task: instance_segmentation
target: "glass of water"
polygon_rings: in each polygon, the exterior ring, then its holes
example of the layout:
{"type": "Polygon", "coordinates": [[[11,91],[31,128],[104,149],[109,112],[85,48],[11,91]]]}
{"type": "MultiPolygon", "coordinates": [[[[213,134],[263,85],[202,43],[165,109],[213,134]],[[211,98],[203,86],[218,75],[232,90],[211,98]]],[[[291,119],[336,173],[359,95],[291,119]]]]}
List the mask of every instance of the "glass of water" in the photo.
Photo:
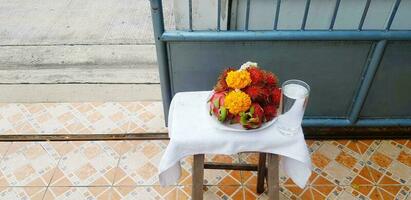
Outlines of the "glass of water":
{"type": "Polygon", "coordinates": [[[283,135],[291,136],[296,134],[300,129],[309,95],[310,91],[310,86],[306,83],[300,80],[296,80],[292,79],[294,80],[289,80],[285,81],[282,85],[282,107],[281,114],[278,118],[277,126],[283,135]]]}

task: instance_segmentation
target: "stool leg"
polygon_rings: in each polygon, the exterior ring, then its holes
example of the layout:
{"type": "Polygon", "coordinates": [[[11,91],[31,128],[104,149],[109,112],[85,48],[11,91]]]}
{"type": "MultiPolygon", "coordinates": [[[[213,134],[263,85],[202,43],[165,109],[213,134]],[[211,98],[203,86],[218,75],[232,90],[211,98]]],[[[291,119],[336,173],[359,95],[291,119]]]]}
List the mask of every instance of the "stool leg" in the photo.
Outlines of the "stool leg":
{"type": "Polygon", "coordinates": [[[194,155],[193,165],[192,172],[192,200],[203,200],[203,188],[204,168],[204,154],[196,154],[198,155],[194,155]]]}
{"type": "Polygon", "coordinates": [[[272,154],[268,154],[268,164],[267,169],[268,167],[267,179],[268,191],[268,195],[270,200],[279,200],[280,193],[279,188],[279,168],[278,170],[279,164],[279,159],[278,155],[272,154]]]}
{"type": "Polygon", "coordinates": [[[257,180],[257,189],[256,189],[258,194],[262,194],[264,191],[264,183],[266,175],[266,153],[259,153],[259,161],[258,165],[257,180]]]}

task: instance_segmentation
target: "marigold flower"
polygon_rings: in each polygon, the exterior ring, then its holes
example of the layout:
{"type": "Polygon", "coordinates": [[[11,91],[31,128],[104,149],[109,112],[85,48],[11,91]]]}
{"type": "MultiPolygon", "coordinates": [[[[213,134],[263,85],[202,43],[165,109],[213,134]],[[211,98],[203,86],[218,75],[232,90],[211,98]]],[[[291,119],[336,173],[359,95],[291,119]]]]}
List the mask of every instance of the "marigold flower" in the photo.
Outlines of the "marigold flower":
{"type": "Polygon", "coordinates": [[[235,115],[239,114],[238,113],[247,111],[250,107],[252,102],[251,103],[251,98],[245,93],[239,90],[235,90],[228,93],[228,94],[225,98],[224,105],[228,108],[229,112],[235,115]]]}
{"type": "Polygon", "coordinates": [[[244,88],[250,84],[251,83],[251,79],[250,74],[247,70],[238,70],[236,71],[232,71],[228,72],[226,79],[226,84],[227,82],[228,87],[235,89],[240,89],[244,88]]]}

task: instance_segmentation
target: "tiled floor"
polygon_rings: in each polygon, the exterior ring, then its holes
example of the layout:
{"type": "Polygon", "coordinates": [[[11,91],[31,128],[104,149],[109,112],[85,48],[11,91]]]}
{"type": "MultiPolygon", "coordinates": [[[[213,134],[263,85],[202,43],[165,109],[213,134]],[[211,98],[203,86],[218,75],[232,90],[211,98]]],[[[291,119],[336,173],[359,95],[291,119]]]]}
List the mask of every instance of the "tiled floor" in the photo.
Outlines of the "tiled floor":
{"type": "Polygon", "coordinates": [[[163,132],[167,131],[164,125],[164,121],[162,105],[161,101],[142,101],[138,102],[108,102],[102,103],[98,102],[74,103],[32,103],[28,104],[14,103],[0,103],[0,134],[79,134],[108,133],[112,134],[121,133],[163,132]]]}
{"type": "MultiPolygon", "coordinates": [[[[169,187],[160,187],[157,176],[157,167],[168,141],[91,141],[89,142],[28,142],[0,143],[0,199],[144,199],[189,199],[191,186],[191,166],[192,158],[186,158],[182,164],[182,177],[177,185],[169,187]]],[[[290,179],[280,172],[281,192],[282,199],[397,199],[401,200],[411,199],[411,140],[377,140],[349,141],[340,141],[307,141],[311,151],[314,168],[314,172],[307,187],[303,189],[298,188],[290,179]]],[[[256,173],[225,170],[205,170],[205,182],[206,186],[205,199],[267,199],[266,194],[260,195],[255,194],[256,173]]],[[[258,159],[256,154],[247,153],[229,156],[218,155],[205,157],[209,160],[229,163],[236,162],[256,163],[258,159]]]]}
{"type": "MultiPolygon", "coordinates": [[[[82,142],[0,142],[0,200],[23,199],[143,199],[175,199],[182,200],[190,198],[191,188],[191,157],[184,159],[182,165],[182,177],[176,185],[168,187],[160,187],[157,176],[157,166],[169,141],[91,141],[82,142]]],[[[298,187],[280,171],[281,195],[282,199],[386,199],[411,200],[411,141],[407,140],[367,140],[355,141],[341,140],[339,141],[308,141],[313,162],[314,172],[308,185],[303,190],[298,187]]],[[[165,132],[162,107],[160,102],[115,102],[101,103],[92,102],[88,103],[49,103],[27,104],[0,104],[0,134],[61,134],[126,133],[165,132]]],[[[206,170],[204,182],[206,186],[205,198],[210,200],[219,199],[268,199],[265,194],[257,195],[255,191],[256,183],[256,173],[225,170],[206,170]]],[[[210,161],[233,163],[256,163],[258,159],[256,154],[243,154],[229,156],[217,155],[209,155],[205,158],[210,161]]]]}

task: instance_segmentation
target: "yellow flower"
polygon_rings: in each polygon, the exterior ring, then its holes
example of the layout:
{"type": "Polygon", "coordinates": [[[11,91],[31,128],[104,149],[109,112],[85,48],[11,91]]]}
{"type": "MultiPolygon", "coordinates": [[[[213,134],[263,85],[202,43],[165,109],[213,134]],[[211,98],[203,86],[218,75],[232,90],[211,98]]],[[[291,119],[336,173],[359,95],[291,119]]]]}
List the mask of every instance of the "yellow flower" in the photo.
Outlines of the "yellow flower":
{"type": "Polygon", "coordinates": [[[224,104],[227,108],[228,108],[229,112],[235,115],[241,112],[245,112],[246,111],[250,108],[251,104],[251,98],[245,93],[239,90],[235,90],[228,93],[229,94],[225,97],[224,104]]]}
{"type": "Polygon", "coordinates": [[[238,70],[236,71],[232,71],[228,72],[226,79],[226,84],[227,82],[228,87],[235,89],[240,89],[244,88],[250,84],[251,83],[251,79],[250,74],[247,70],[238,70]]]}

